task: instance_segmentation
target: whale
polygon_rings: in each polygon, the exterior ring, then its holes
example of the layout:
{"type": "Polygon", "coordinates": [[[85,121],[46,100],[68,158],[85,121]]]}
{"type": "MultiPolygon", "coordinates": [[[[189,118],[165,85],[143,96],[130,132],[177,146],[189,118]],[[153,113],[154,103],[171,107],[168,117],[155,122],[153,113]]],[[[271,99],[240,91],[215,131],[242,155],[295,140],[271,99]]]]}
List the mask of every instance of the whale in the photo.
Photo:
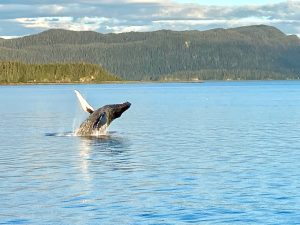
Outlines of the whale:
{"type": "Polygon", "coordinates": [[[130,108],[131,104],[130,102],[126,102],[119,104],[114,104],[106,105],[101,107],[96,110],[83,98],[79,91],[75,90],[74,91],[80,104],[82,108],[85,112],[89,113],[89,117],[83,122],[82,122],[80,126],[74,133],[78,136],[96,136],[105,135],[108,128],[112,121],[120,117],[126,110],[130,108]]]}

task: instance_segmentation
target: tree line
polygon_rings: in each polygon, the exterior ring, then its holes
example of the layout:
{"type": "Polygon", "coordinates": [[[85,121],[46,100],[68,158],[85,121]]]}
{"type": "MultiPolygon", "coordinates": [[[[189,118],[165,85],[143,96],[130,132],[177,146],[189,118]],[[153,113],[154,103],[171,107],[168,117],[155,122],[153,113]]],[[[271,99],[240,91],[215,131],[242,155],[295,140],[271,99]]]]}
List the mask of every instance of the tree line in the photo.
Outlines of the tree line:
{"type": "Polygon", "coordinates": [[[0,83],[66,83],[98,83],[110,81],[119,81],[120,78],[108,72],[98,65],[95,65],[81,62],[77,63],[64,63],[42,64],[30,64],[14,61],[0,61],[0,83]]]}

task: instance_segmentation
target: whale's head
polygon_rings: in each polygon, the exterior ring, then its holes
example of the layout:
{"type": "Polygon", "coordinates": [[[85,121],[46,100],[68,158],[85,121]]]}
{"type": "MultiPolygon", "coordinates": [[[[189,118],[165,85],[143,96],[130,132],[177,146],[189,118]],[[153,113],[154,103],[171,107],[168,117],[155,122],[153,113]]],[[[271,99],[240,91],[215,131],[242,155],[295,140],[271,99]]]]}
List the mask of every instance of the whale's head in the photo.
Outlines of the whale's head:
{"type": "Polygon", "coordinates": [[[78,135],[83,136],[98,135],[105,134],[106,131],[111,122],[115,119],[121,117],[121,116],[126,110],[130,108],[131,104],[131,103],[127,102],[120,104],[118,104],[106,105],[96,110],[93,109],[82,97],[79,92],[75,91],[78,98],[82,107],[86,112],[90,113],[90,115],[80,126],[76,133],[78,135]]]}
{"type": "Polygon", "coordinates": [[[130,108],[131,104],[132,103],[126,102],[121,104],[117,104],[107,105],[102,107],[98,109],[91,114],[89,118],[94,124],[94,126],[93,124],[94,129],[100,129],[103,125],[108,126],[109,126],[112,121],[117,118],[121,117],[121,116],[126,110],[130,108]]]}
{"type": "Polygon", "coordinates": [[[119,118],[122,114],[124,112],[128,109],[130,108],[131,104],[132,103],[126,102],[122,104],[108,105],[108,106],[111,116],[111,121],[112,121],[117,118],[119,118]]]}

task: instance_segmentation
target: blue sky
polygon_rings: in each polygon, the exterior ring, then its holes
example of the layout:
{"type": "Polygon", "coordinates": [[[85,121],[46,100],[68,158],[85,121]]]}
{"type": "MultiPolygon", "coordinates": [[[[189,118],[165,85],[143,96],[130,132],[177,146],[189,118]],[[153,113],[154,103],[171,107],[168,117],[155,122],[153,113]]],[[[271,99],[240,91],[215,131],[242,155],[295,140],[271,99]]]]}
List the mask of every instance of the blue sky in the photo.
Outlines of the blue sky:
{"type": "Polygon", "coordinates": [[[281,30],[287,34],[295,34],[300,36],[300,0],[254,0],[250,1],[234,0],[163,0],[0,0],[0,37],[9,37],[22,36],[37,33],[48,29],[59,28],[79,31],[84,30],[90,30],[105,33],[115,33],[135,31],[150,31],[162,29],[179,30],[204,30],[216,28],[228,28],[260,24],[274,26],[281,30]]]}

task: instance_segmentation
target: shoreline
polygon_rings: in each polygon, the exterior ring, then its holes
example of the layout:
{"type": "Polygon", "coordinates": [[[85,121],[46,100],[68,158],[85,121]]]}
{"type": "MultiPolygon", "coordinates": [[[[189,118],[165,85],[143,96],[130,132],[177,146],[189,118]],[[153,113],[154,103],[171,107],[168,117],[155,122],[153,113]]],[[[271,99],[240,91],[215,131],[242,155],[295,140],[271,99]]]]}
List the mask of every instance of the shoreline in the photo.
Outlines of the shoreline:
{"type": "Polygon", "coordinates": [[[299,81],[299,79],[295,79],[277,80],[272,80],[268,79],[266,80],[209,80],[189,81],[184,80],[164,81],[109,81],[97,83],[89,83],[69,82],[43,82],[13,83],[0,83],[0,86],[24,86],[45,85],[86,85],[113,84],[140,84],[155,83],[159,84],[160,83],[195,83],[216,82],[229,82],[227,83],[234,82],[256,82],[263,81],[261,82],[284,81],[299,81]]]}
{"type": "Polygon", "coordinates": [[[147,83],[204,83],[204,81],[181,81],[177,80],[179,81],[110,81],[95,83],[89,83],[71,82],[38,82],[12,83],[0,83],[0,86],[27,86],[34,85],[88,85],[107,84],[135,84],[142,83],[140,84],[147,83]]]}

